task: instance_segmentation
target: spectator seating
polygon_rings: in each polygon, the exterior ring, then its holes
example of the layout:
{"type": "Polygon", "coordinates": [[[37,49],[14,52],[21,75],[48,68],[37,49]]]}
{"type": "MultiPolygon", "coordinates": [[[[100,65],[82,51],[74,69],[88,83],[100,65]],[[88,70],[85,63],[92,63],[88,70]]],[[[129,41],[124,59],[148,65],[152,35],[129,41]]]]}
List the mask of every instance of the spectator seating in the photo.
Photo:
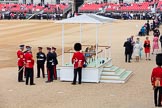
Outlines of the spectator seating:
{"type": "Polygon", "coordinates": [[[157,10],[162,12],[162,1],[159,1],[157,6],[157,10]]]}
{"type": "Polygon", "coordinates": [[[128,5],[124,5],[119,9],[122,11],[140,11],[144,12],[148,11],[146,12],[151,11],[150,4],[149,2],[144,2],[142,3],[132,3],[128,5]]]}
{"type": "Polygon", "coordinates": [[[66,4],[48,4],[47,6],[38,4],[39,5],[27,4],[0,4],[0,12],[2,11],[17,12],[24,12],[28,13],[30,11],[35,12],[39,11],[44,10],[44,12],[51,12],[49,13],[55,12],[56,9],[61,9],[59,10],[63,11],[70,6],[66,4]]]}
{"type": "Polygon", "coordinates": [[[83,4],[79,9],[79,12],[99,12],[100,10],[101,9],[105,7],[106,5],[106,3],[87,3],[83,4]]]}
{"type": "Polygon", "coordinates": [[[154,4],[150,2],[144,2],[142,3],[129,3],[131,4],[123,3],[118,4],[112,3],[86,3],[82,5],[79,9],[79,12],[99,12],[102,7],[103,10],[104,8],[106,12],[113,12],[111,11],[124,12],[122,11],[127,12],[131,12],[129,11],[133,12],[131,11],[138,12],[144,12],[148,11],[147,12],[151,11],[151,6],[154,4]]]}

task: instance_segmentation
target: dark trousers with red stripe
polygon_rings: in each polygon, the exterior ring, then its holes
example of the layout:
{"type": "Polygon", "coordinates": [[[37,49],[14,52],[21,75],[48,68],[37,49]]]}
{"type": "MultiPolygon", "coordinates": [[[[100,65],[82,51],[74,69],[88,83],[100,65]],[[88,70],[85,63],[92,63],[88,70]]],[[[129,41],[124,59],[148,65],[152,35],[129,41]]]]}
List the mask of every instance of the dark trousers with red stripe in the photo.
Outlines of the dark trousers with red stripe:
{"type": "Polygon", "coordinates": [[[44,68],[44,64],[37,64],[37,77],[40,77],[40,70],[42,71],[42,75],[44,79],[45,77],[44,68]]]}
{"type": "Polygon", "coordinates": [[[33,68],[25,68],[26,70],[26,84],[27,86],[30,78],[30,85],[34,84],[34,73],[33,68]]]}
{"type": "Polygon", "coordinates": [[[54,71],[54,67],[52,66],[53,67],[48,67],[47,70],[48,77],[48,81],[53,81],[54,71]]]}
{"type": "Polygon", "coordinates": [[[57,80],[57,74],[56,65],[54,65],[54,80],[57,80]]]}
{"type": "Polygon", "coordinates": [[[24,81],[23,80],[23,73],[24,69],[23,68],[22,70],[23,66],[19,66],[18,69],[22,71],[19,71],[18,74],[18,82],[24,81]]]}
{"type": "Polygon", "coordinates": [[[24,68],[24,76],[26,79],[26,68],[24,68]]]}
{"type": "Polygon", "coordinates": [[[154,100],[155,106],[161,106],[162,94],[162,87],[155,87],[154,90],[154,100]]]}
{"type": "Polygon", "coordinates": [[[82,68],[80,67],[75,69],[74,70],[74,74],[73,83],[76,84],[77,75],[78,73],[78,83],[81,84],[82,82],[82,68]]]}

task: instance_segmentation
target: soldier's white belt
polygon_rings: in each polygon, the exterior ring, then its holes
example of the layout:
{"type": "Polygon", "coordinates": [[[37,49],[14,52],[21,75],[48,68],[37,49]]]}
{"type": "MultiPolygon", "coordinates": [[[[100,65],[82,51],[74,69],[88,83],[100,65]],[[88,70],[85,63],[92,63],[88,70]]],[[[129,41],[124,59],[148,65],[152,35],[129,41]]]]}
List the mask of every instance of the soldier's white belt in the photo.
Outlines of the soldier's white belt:
{"type": "Polygon", "coordinates": [[[31,60],[27,60],[27,62],[31,62],[31,60]]]}
{"type": "Polygon", "coordinates": [[[52,60],[48,62],[53,62],[53,60],[52,60]]]}
{"type": "Polygon", "coordinates": [[[36,59],[39,60],[45,60],[43,59],[36,59]]]}

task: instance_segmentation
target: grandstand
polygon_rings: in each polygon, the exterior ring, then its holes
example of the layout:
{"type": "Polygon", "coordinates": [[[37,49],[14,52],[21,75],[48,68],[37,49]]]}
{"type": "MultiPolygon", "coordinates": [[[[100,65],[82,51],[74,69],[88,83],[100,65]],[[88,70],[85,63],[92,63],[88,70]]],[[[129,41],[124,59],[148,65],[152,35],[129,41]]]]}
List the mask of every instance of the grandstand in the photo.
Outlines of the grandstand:
{"type": "Polygon", "coordinates": [[[162,12],[162,1],[159,1],[157,6],[157,10],[158,12],[162,12]]]}
{"type": "Polygon", "coordinates": [[[53,4],[60,3],[60,0],[0,0],[0,3],[16,3],[29,4],[27,3],[36,4],[41,3],[44,4],[48,4],[46,3],[53,4]]]}
{"type": "MultiPolygon", "coordinates": [[[[116,1],[102,2],[104,1],[91,1],[91,2],[80,0],[75,0],[75,2],[71,1],[61,1],[61,3],[60,4],[60,0],[36,0],[35,1],[31,0],[23,0],[22,2],[14,0],[10,0],[9,2],[6,0],[0,0],[0,12],[1,14],[5,14],[5,19],[11,19],[12,15],[13,17],[13,19],[17,19],[16,16],[23,17],[22,19],[28,19],[32,18],[41,19],[41,17],[48,19],[52,19],[53,16],[66,17],[67,15],[70,11],[74,12],[75,11],[81,13],[112,13],[110,12],[119,13],[129,12],[132,13],[154,13],[155,11],[160,12],[162,12],[162,1],[152,1],[146,2],[138,1],[140,2],[128,1],[129,0],[123,1],[119,0],[118,2],[116,1]]],[[[138,0],[134,0],[136,1],[138,0]]]]}
{"type": "Polygon", "coordinates": [[[7,4],[0,4],[0,14],[1,12],[4,16],[3,20],[4,19],[28,19],[32,18],[41,19],[41,15],[43,19],[48,17],[48,19],[51,19],[53,16],[53,14],[56,14],[56,16],[62,16],[71,9],[71,5],[67,4],[48,4],[44,5],[38,4],[37,5],[31,4],[20,4],[11,3],[7,4]]]}
{"type": "Polygon", "coordinates": [[[100,11],[105,12],[152,12],[153,8],[154,9],[160,12],[162,11],[162,1],[158,1],[157,3],[153,2],[145,2],[129,3],[110,3],[96,2],[86,3],[82,5],[79,9],[79,12],[84,13],[91,13],[102,12],[100,11]]]}
{"type": "MultiPolygon", "coordinates": [[[[105,11],[103,12],[151,12],[152,8],[154,8],[154,3],[152,2],[141,2],[137,3],[86,3],[82,5],[79,9],[79,12],[86,13],[94,13],[99,12],[103,10],[105,11]]],[[[159,2],[157,8],[159,10],[161,10],[162,6],[161,7],[161,2],[159,2]]]]}
{"type": "Polygon", "coordinates": [[[3,11],[18,12],[27,12],[25,13],[31,12],[29,11],[35,12],[43,10],[46,12],[51,12],[52,13],[54,11],[56,11],[54,10],[59,8],[62,12],[63,11],[69,7],[69,5],[67,4],[48,4],[47,6],[43,5],[39,5],[38,3],[38,5],[28,4],[17,4],[11,3],[13,4],[0,4],[0,11],[2,12],[3,11]]]}

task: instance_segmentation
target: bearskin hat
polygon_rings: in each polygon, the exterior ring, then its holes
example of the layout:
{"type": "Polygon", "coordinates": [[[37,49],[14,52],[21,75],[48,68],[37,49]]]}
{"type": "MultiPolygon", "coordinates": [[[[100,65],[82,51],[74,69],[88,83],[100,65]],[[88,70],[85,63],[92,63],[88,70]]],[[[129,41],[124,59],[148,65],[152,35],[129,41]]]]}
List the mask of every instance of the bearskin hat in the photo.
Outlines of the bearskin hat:
{"type": "Polygon", "coordinates": [[[80,51],[82,49],[82,45],[79,43],[75,43],[74,46],[74,50],[76,51],[80,51]]]}
{"type": "Polygon", "coordinates": [[[156,55],[156,63],[158,66],[162,66],[162,53],[160,53],[156,55]]]}

